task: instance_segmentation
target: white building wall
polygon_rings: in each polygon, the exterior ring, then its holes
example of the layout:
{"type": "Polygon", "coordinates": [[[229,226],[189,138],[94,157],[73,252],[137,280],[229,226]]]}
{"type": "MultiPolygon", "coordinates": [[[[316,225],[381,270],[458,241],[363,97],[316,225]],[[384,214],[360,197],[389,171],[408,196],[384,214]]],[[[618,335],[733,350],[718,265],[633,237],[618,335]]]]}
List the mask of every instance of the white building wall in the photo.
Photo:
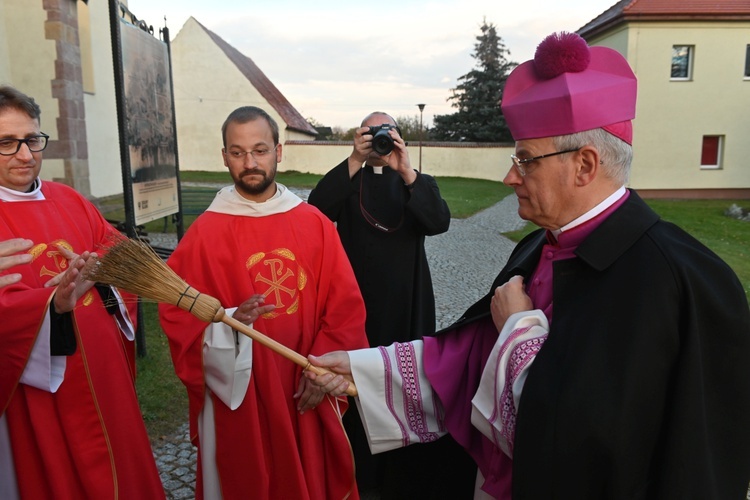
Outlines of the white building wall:
{"type": "Polygon", "coordinates": [[[6,81],[9,77],[10,73],[10,62],[9,45],[7,37],[8,29],[7,25],[8,23],[8,13],[6,7],[6,2],[0,0],[0,83],[6,83],[6,81]]]}
{"type": "Polygon", "coordinates": [[[172,42],[173,74],[180,169],[215,171],[224,170],[221,152],[222,147],[221,126],[228,115],[238,107],[250,105],[262,108],[280,125],[280,142],[284,142],[289,138],[310,138],[304,135],[286,131],[283,119],[252,85],[194,19],[190,17],[172,42]]]}
{"type": "MultiPolygon", "coordinates": [[[[747,118],[750,107],[750,81],[743,79],[746,47],[750,41],[750,23],[669,22],[665,23],[641,22],[627,24],[627,58],[638,78],[638,95],[637,114],[634,123],[634,158],[630,185],[638,189],[685,189],[750,188],[750,122],[747,118]],[[670,81],[672,49],[674,45],[694,45],[693,73],[691,81],[670,81]],[[703,135],[724,135],[722,169],[702,169],[700,164],[703,135]]],[[[622,51],[624,27],[600,39],[594,39],[591,43],[609,46],[622,51]]]]}
{"type": "MultiPolygon", "coordinates": [[[[448,176],[474,178],[501,181],[507,173],[511,165],[510,155],[514,152],[514,147],[507,145],[474,145],[442,143],[424,143],[422,150],[422,172],[435,176],[448,176]]],[[[353,147],[351,142],[341,141],[320,142],[306,141],[294,141],[283,145],[283,159],[279,166],[280,171],[296,171],[317,174],[324,174],[350,156],[353,147]]],[[[412,168],[419,169],[419,147],[417,141],[407,146],[412,168]]]]}
{"type": "MultiPolygon", "coordinates": [[[[34,98],[41,108],[41,130],[49,135],[52,140],[58,139],[56,123],[59,113],[58,101],[52,98],[49,82],[55,78],[56,45],[54,41],[45,39],[45,23],[47,16],[41,2],[30,2],[26,0],[0,0],[0,84],[11,85],[34,98]],[[18,42],[28,40],[29,43],[18,42]]],[[[44,159],[40,177],[47,180],[64,176],[64,167],[63,160],[44,159]]]]}
{"type": "Polygon", "coordinates": [[[123,193],[123,187],[114,81],[114,66],[111,42],[109,15],[109,2],[89,1],[88,8],[90,16],[91,46],[93,67],[94,87],[93,93],[84,93],[90,183],[92,195],[96,197],[108,196],[123,193]]]}

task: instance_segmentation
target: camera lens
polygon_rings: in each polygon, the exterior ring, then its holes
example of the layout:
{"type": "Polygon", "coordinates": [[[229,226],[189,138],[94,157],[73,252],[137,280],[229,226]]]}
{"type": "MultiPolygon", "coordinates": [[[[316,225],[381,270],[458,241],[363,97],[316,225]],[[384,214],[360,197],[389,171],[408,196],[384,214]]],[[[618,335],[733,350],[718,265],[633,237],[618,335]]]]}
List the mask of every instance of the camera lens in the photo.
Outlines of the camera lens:
{"type": "Polygon", "coordinates": [[[372,146],[374,152],[381,156],[389,154],[394,148],[394,142],[389,134],[388,129],[382,129],[373,135],[372,146]]]}

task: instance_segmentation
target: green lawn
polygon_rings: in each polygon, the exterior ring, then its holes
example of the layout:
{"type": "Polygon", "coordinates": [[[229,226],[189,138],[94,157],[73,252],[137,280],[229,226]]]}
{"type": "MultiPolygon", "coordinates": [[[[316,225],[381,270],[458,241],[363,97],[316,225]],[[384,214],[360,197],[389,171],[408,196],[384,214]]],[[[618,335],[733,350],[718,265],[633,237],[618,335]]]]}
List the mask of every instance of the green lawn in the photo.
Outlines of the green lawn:
{"type": "Polygon", "coordinates": [[[746,208],[750,207],[750,200],[645,200],[664,219],[674,223],[681,227],[716,253],[730,265],[742,282],[746,295],[750,296],[750,222],[737,220],[724,215],[725,210],[733,203],[746,208]]]}
{"type": "MultiPolygon", "coordinates": [[[[452,217],[459,218],[465,218],[479,211],[492,205],[506,196],[513,193],[513,190],[500,182],[456,177],[441,177],[437,178],[442,197],[445,199],[451,209],[452,217]]],[[[286,186],[302,188],[314,188],[322,176],[292,171],[277,173],[277,180],[286,186]]],[[[230,177],[224,172],[201,172],[187,171],[180,174],[181,181],[188,182],[228,183],[230,177]]]]}
{"type": "Polygon", "coordinates": [[[137,359],[137,372],[136,387],[143,416],[151,440],[156,441],[162,436],[172,434],[179,425],[187,422],[188,415],[186,390],[175,374],[168,346],[168,342],[159,325],[156,304],[152,303],[143,303],[143,312],[147,355],[137,359]]]}
{"type": "MultiPolygon", "coordinates": [[[[452,218],[465,218],[479,211],[492,205],[514,191],[500,182],[456,177],[438,177],[438,182],[442,197],[446,200],[451,210],[452,218]]],[[[322,176],[291,171],[277,173],[277,180],[286,186],[313,189],[322,176]]],[[[229,184],[230,180],[228,174],[224,172],[207,172],[187,171],[180,174],[181,182],[193,182],[229,184]]],[[[162,232],[164,227],[163,219],[144,224],[145,232],[162,232]]],[[[124,213],[122,209],[108,213],[108,218],[118,220],[124,220],[124,213]]],[[[188,186],[182,186],[183,193],[192,190],[206,190],[206,187],[188,186]]],[[[185,230],[195,220],[196,216],[185,215],[185,230]]],[[[175,225],[170,222],[167,226],[167,232],[176,233],[175,225]]]]}
{"type": "MultiPolygon", "coordinates": [[[[302,188],[313,188],[322,176],[314,174],[302,173],[295,171],[277,172],[277,180],[284,185],[302,188]]],[[[231,180],[228,171],[217,172],[195,171],[180,171],[180,178],[181,182],[198,182],[211,183],[230,184],[231,180]]]]}
{"type": "MultiPolygon", "coordinates": [[[[743,285],[746,294],[750,298],[750,222],[742,221],[725,216],[724,212],[730,205],[735,204],[746,208],[750,207],[750,200],[644,200],[665,220],[675,223],[711,249],[729,264],[738,276],[743,285]]],[[[528,222],[525,228],[505,235],[515,242],[538,227],[528,222]]]]}
{"type": "Polygon", "coordinates": [[[466,218],[496,203],[507,196],[513,193],[512,188],[506,186],[500,182],[456,177],[438,177],[437,180],[441,195],[450,207],[452,218],[466,218]]]}
{"type": "MultiPolygon", "coordinates": [[[[166,339],[160,329],[155,304],[145,304],[144,311],[147,356],[138,359],[138,377],[137,386],[141,407],[151,439],[158,440],[161,436],[170,434],[180,425],[187,421],[187,398],[185,389],[175,376],[166,339]]],[[[731,219],[723,215],[725,209],[734,203],[748,208],[750,201],[726,200],[646,200],[664,219],[677,223],[725,259],[738,275],[744,286],[746,293],[750,295],[750,223],[731,219]]],[[[442,196],[448,203],[453,217],[464,218],[492,205],[511,193],[511,189],[499,182],[451,177],[439,177],[438,182],[442,196]]],[[[294,172],[279,172],[278,181],[287,186],[313,188],[321,176],[294,172]]],[[[227,183],[229,176],[224,172],[181,172],[181,181],[189,182],[227,183]]],[[[528,223],[526,228],[506,235],[516,242],[535,227],[528,223]]],[[[161,232],[163,221],[156,221],[146,226],[148,231],[161,232]]]]}

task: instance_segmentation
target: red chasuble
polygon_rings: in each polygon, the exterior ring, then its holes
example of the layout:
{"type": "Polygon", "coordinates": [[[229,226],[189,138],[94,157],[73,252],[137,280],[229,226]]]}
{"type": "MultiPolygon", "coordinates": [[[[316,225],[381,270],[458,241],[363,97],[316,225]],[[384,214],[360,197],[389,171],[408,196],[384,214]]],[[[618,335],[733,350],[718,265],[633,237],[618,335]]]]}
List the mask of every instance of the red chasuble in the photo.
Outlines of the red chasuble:
{"type": "Polygon", "coordinates": [[[165,498],[137,401],[134,384],[134,345],[120,333],[113,316],[108,314],[97,291],[93,288],[80,300],[72,314],[77,344],[76,352],[67,358],[63,381],[56,393],[50,393],[19,382],[51,300],[55,288],[43,288],[43,284],[67,267],[67,262],[53,244],[62,244],[76,253],[96,250],[114,230],[88,201],[67,186],[45,181],[41,187],[46,200],[21,202],[0,202],[0,240],[23,236],[34,241],[33,263],[12,269],[24,276],[20,283],[0,289],[0,314],[2,318],[0,341],[2,364],[0,371],[0,407],[7,423],[20,498],[91,499],[165,498]]]}
{"type": "MultiPolygon", "coordinates": [[[[255,321],[254,328],[303,355],[366,347],[364,306],[354,275],[333,224],[314,207],[301,203],[289,211],[261,217],[248,217],[207,211],[193,224],[168,262],[177,273],[198,290],[219,299],[225,308],[236,307],[255,293],[264,293],[267,304],[276,304],[276,309],[255,321]]],[[[292,395],[297,391],[302,368],[256,342],[252,349],[252,373],[247,391],[240,406],[233,411],[211,393],[216,433],[216,460],[223,498],[228,499],[329,499],[358,498],[354,474],[352,452],[335,407],[346,409],[346,398],[326,398],[314,409],[300,415],[292,395]]],[[[159,309],[163,328],[169,338],[176,371],[188,389],[193,442],[199,446],[197,421],[204,404],[206,391],[203,358],[205,324],[187,312],[163,304],[159,309]]],[[[196,497],[203,498],[201,473],[199,469],[196,497]]]]}

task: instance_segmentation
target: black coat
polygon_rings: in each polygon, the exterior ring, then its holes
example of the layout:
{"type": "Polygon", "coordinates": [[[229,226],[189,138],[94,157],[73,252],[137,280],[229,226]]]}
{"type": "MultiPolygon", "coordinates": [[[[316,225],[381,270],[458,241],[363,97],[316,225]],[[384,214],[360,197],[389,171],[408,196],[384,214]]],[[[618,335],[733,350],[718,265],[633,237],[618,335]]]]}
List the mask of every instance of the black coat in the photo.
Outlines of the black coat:
{"type": "Polygon", "coordinates": [[[371,346],[377,346],[416,339],[435,330],[435,305],[431,276],[424,248],[425,236],[440,234],[448,230],[450,222],[450,210],[441,196],[436,181],[429,175],[419,174],[411,189],[406,187],[399,174],[385,166],[382,174],[374,174],[372,167],[366,166],[350,179],[346,160],[323,177],[307,200],[335,222],[344,247],[354,270],[367,309],[366,330],[371,346]],[[394,230],[389,232],[378,229],[375,225],[394,230]]]}
{"type": "MultiPolygon", "coordinates": [[[[348,162],[344,161],[325,175],[308,197],[308,201],[336,223],[341,240],[354,270],[366,307],[366,333],[372,347],[417,339],[435,330],[435,305],[432,282],[424,247],[425,236],[440,234],[448,230],[450,222],[450,210],[440,194],[436,181],[429,175],[419,174],[411,189],[406,187],[399,174],[385,166],[382,174],[375,174],[368,165],[349,178],[348,162]]],[[[367,496],[370,490],[378,490],[379,497],[392,499],[423,498],[444,498],[459,499],[472,497],[476,468],[470,457],[449,435],[434,442],[412,446],[372,456],[354,403],[342,419],[352,444],[357,470],[357,482],[362,493],[367,496]]]]}
{"type": "MultiPolygon", "coordinates": [[[[554,264],[552,321],[549,336],[532,365],[520,400],[514,446],[513,499],[745,499],[750,478],[750,317],[746,296],[736,275],[719,257],[682,230],[662,220],[634,193],[576,249],[576,258],[554,264]]],[[[533,232],[518,244],[491,290],[515,275],[531,276],[546,239],[544,231],[533,232]]],[[[457,325],[488,314],[491,293],[469,308],[457,325]]]]}

